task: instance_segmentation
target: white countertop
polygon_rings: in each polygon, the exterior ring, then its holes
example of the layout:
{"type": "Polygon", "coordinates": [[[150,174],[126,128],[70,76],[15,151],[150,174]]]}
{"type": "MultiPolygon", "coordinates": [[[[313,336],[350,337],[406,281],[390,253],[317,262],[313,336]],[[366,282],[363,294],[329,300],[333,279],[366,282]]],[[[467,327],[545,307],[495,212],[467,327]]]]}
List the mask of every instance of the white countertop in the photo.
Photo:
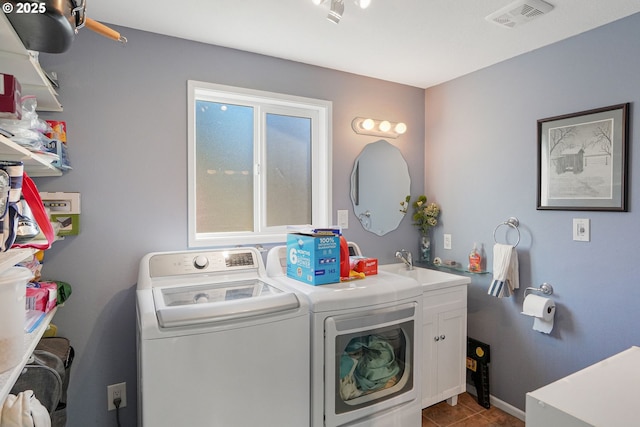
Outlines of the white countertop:
{"type": "Polygon", "coordinates": [[[421,267],[415,265],[412,270],[408,270],[404,263],[395,263],[378,266],[378,270],[402,276],[414,278],[422,287],[423,292],[459,285],[467,285],[472,281],[469,277],[421,267]]]}
{"type": "Polygon", "coordinates": [[[638,425],[639,418],[636,407],[640,393],[640,347],[634,346],[629,349],[527,394],[528,398],[536,399],[535,404],[551,406],[571,416],[592,426],[625,427],[638,425]]]}

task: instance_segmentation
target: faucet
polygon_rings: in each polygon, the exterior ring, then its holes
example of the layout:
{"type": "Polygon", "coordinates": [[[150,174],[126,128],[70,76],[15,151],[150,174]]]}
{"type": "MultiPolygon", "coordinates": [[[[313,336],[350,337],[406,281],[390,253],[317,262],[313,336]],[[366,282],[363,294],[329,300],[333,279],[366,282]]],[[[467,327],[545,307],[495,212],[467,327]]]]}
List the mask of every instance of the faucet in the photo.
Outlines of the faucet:
{"type": "Polygon", "coordinates": [[[411,252],[404,249],[400,249],[402,250],[396,252],[395,254],[396,258],[400,259],[406,264],[407,268],[407,270],[413,270],[413,267],[412,256],[411,252]]]}

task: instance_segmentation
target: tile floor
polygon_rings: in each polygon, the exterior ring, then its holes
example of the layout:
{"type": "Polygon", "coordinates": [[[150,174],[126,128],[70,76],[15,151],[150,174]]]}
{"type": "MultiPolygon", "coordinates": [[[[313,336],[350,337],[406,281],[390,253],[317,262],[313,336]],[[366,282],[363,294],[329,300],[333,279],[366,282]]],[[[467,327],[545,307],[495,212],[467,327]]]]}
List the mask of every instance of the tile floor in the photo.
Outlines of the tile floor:
{"type": "Polygon", "coordinates": [[[444,401],[422,410],[422,427],[525,427],[525,422],[494,407],[487,409],[478,404],[475,398],[466,392],[458,397],[458,404],[455,406],[451,406],[444,401]]]}

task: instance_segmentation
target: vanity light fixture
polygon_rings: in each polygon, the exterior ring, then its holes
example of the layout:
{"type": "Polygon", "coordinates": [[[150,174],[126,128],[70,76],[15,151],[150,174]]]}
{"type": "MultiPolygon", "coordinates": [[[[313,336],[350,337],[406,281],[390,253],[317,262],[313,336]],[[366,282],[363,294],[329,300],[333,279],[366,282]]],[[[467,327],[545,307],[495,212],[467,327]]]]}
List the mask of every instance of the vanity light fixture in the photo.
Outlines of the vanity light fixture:
{"type": "Polygon", "coordinates": [[[392,122],[385,120],[380,120],[368,118],[357,117],[352,120],[352,127],[355,132],[359,134],[392,138],[396,138],[406,132],[407,128],[406,124],[402,122],[392,122]]]}
{"type": "MultiPolygon", "coordinates": [[[[330,1],[330,9],[327,18],[330,22],[337,24],[339,23],[342,17],[344,10],[344,0],[315,0],[311,0],[314,5],[320,5],[328,1],[330,1]]],[[[369,7],[371,3],[371,0],[354,0],[355,4],[362,9],[365,9],[369,7]]]]}

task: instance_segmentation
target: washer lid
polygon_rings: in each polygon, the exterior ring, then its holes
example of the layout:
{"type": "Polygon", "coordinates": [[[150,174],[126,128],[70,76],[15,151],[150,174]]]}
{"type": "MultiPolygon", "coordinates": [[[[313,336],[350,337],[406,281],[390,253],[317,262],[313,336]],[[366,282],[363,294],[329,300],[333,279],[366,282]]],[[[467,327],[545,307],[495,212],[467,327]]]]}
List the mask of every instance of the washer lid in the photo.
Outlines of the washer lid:
{"type": "Polygon", "coordinates": [[[295,294],[283,291],[260,280],[256,279],[225,283],[173,287],[153,288],[153,295],[157,318],[160,326],[164,328],[217,322],[250,317],[289,310],[298,308],[300,304],[295,294]]]}

